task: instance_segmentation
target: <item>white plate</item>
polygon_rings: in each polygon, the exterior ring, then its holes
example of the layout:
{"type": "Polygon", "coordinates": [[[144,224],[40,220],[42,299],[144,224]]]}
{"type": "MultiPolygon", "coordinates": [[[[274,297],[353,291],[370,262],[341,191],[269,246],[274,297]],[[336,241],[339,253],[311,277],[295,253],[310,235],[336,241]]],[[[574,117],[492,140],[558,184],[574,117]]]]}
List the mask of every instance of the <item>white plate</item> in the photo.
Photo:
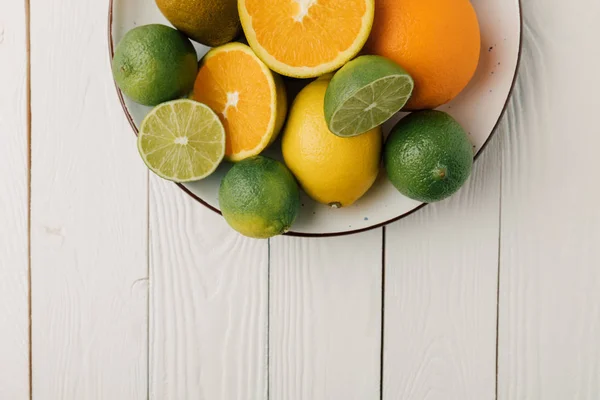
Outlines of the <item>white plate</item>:
{"type": "MultiPolygon", "coordinates": [[[[482,51],[478,70],[467,88],[454,101],[440,108],[451,114],[467,130],[478,156],[494,131],[506,107],[516,76],[520,56],[522,23],[519,0],[472,0],[480,22],[482,38],[482,51]]],[[[373,188],[353,206],[342,209],[333,209],[316,203],[303,195],[301,212],[290,234],[301,236],[330,236],[354,233],[381,226],[399,219],[420,208],[423,204],[404,197],[390,184],[383,172],[373,188]]],[[[119,42],[126,32],[137,26],[153,23],[169,24],[159,11],[154,0],[112,0],[109,15],[109,42],[111,53],[115,44],[119,42]]],[[[179,186],[206,207],[218,212],[218,189],[221,179],[231,166],[225,162],[213,175],[203,181],[179,186]]],[[[139,105],[126,98],[118,91],[123,108],[135,131],[150,109],[139,105]]],[[[281,159],[278,141],[266,153],[281,159]]],[[[384,132],[388,132],[395,122],[404,115],[400,115],[386,124],[384,132]]],[[[195,43],[200,58],[209,48],[195,43]]]]}

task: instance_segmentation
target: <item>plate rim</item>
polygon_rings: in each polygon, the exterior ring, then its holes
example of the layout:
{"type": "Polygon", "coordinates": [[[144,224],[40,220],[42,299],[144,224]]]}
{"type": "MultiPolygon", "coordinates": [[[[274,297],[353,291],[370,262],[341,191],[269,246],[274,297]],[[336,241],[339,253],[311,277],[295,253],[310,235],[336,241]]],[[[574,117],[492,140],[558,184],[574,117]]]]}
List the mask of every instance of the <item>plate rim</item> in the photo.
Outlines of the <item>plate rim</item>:
{"type": "MultiPolygon", "coordinates": [[[[519,47],[517,57],[517,61],[513,78],[507,97],[499,117],[486,140],[474,157],[475,162],[484,151],[492,138],[495,136],[499,125],[505,115],[514,92],[518,77],[522,59],[523,43],[523,17],[522,0],[516,0],[518,4],[519,20],[519,47]]],[[[391,219],[364,228],[340,232],[320,233],[309,233],[290,231],[283,234],[284,236],[313,238],[336,237],[352,235],[361,233],[384,227],[407,217],[419,211],[429,205],[429,203],[424,203],[409,211],[391,219]]],[[[114,57],[113,22],[113,12],[114,0],[109,0],[108,21],[108,51],[109,61],[111,64],[114,57]]],[[[136,136],[140,133],[126,105],[123,94],[113,79],[113,81],[119,101],[127,119],[136,136]]],[[[198,202],[210,210],[222,216],[221,211],[211,205],[196,195],[181,183],[174,183],[184,192],[198,202]]]]}

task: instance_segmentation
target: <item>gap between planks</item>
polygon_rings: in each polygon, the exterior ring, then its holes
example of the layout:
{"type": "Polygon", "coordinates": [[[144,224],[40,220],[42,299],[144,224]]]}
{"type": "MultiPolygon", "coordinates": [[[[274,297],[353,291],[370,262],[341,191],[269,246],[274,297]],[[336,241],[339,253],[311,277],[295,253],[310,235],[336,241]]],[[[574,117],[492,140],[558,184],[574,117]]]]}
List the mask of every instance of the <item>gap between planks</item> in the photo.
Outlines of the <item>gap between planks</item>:
{"type": "Polygon", "coordinates": [[[384,366],[384,359],[385,337],[385,301],[386,269],[386,226],[382,226],[382,243],[381,247],[382,251],[381,262],[382,262],[381,271],[382,276],[381,283],[381,320],[380,327],[381,331],[380,348],[380,396],[380,400],[383,400],[383,392],[384,376],[383,372],[384,366]]]}
{"type": "Polygon", "coordinates": [[[150,208],[150,185],[151,185],[149,173],[146,173],[146,250],[146,278],[147,282],[146,289],[146,365],[146,399],[150,400],[151,385],[150,382],[150,352],[151,348],[150,337],[150,320],[151,300],[150,296],[151,292],[150,290],[151,286],[151,256],[150,239],[151,241],[150,220],[151,215],[150,208]]]}
{"type": "MultiPolygon", "coordinates": [[[[498,382],[499,360],[499,351],[500,307],[500,293],[501,287],[500,283],[501,267],[501,244],[502,220],[502,160],[501,156],[499,161],[500,165],[499,199],[498,226],[498,259],[497,274],[496,317],[496,343],[495,366],[495,387],[494,391],[495,395],[495,400],[498,400],[498,382]]],[[[502,118],[506,118],[505,114],[502,118]]]]}
{"type": "Polygon", "coordinates": [[[31,207],[32,191],[31,187],[32,177],[31,173],[32,169],[32,153],[31,149],[32,129],[32,120],[31,101],[32,97],[31,74],[31,29],[30,6],[30,0],[24,0],[25,15],[26,59],[26,92],[27,114],[27,124],[26,128],[27,134],[27,281],[28,323],[28,344],[29,348],[28,355],[28,361],[29,377],[28,381],[29,389],[29,399],[33,400],[33,367],[32,328],[32,295],[31,290],[32,286],[31,227],[31,207]]]}

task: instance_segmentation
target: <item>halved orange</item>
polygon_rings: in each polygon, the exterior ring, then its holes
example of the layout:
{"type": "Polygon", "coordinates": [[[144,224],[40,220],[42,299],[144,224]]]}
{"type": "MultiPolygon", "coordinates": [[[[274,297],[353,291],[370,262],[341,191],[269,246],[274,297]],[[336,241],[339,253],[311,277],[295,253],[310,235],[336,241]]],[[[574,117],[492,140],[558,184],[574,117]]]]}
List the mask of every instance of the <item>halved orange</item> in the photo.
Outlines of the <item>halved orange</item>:
{"type": "Polygon", "coordinates": [[[280,77],[272,72],[254,53],[250,47],[240,43],[230,43],[210,50],[201,61],[198,75],[194,87],[193,99],[207,105],[218,115],[224,126],[226,135],[226,146],[225,157],[231,161],[239,161],[258,154],[275,140],[283,125],[287,110],[287,103],[285,89],[280,77]]]}
{"type": "Polygon", "coordinates": [[[338,69],[357,54],[368,39],[374,19],[374,0],[239,0],[238,5],[241,22],[248,42],[257,55],[273,70],[283,75],[299,78],[316,77],[338,69]]]}

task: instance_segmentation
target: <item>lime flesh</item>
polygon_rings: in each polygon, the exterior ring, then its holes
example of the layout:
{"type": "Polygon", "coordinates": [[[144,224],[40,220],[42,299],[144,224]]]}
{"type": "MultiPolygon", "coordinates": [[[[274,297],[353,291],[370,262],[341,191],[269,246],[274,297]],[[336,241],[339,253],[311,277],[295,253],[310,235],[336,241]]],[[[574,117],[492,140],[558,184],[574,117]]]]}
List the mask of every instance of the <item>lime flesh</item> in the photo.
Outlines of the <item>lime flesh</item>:
{"type": "Polygon", "coordinates": [[[208,176],[214,172],[223,159],[225,152],[225,130],[217,115],[207,105],[186,99],[182,99],[161,104],[152,110],[146,117],[142,123],[138,138],[138,148],[141,156],[148,167],[159,176],[165,179],[176,182],[188,182],[200,180],[208,176]]]}
{"type": "Polygon", "coordinates": [[[411,96],[414,86],[414,81],[404,69],[390,60],[377,56],[362,56],[344,66],[333,78],[327,90],[325,101],[325,115],[329,129],[335,134],[342,137],[350,137],[359,135],[381,125],[402,109],[411,96]]]}

